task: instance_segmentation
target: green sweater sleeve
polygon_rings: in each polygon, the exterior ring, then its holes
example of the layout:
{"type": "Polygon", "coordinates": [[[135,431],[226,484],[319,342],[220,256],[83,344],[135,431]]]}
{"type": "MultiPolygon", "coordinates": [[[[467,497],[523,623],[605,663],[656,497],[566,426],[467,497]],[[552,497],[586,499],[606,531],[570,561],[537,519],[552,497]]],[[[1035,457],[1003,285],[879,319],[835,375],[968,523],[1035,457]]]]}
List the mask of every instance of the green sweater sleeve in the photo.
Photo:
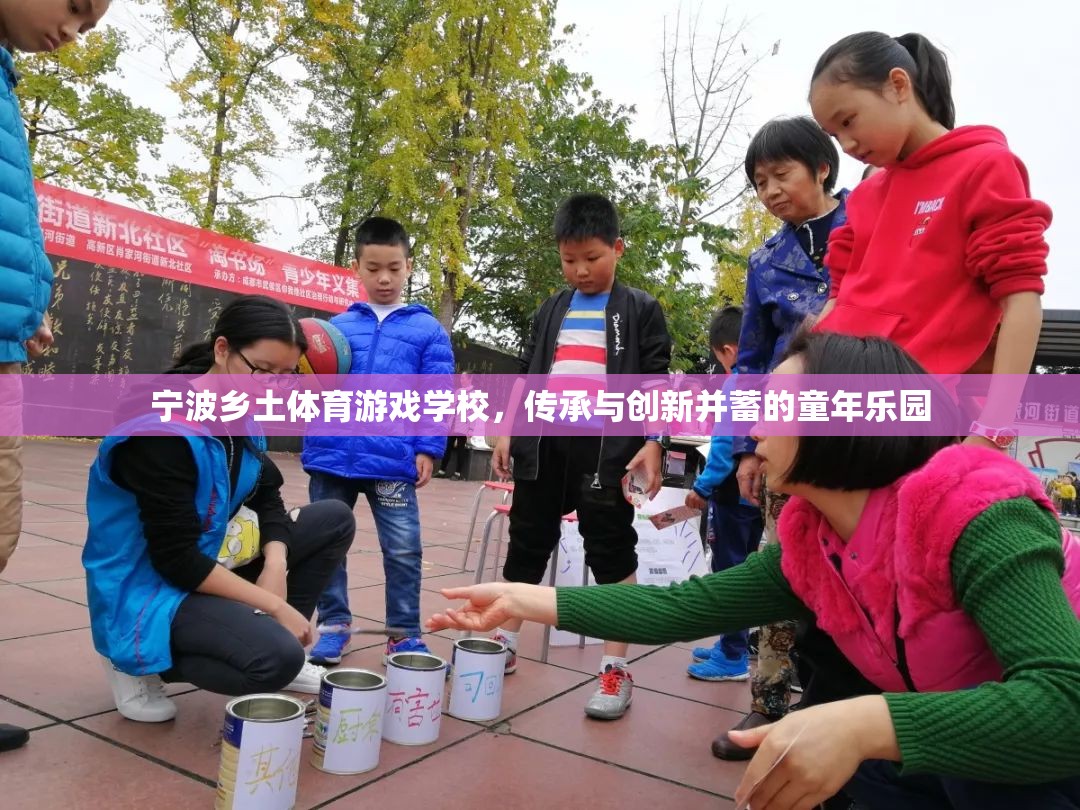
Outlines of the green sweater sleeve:
{"type": "Polygon", "coordinates": [[[614,641],[648,644],[659,644],[695,640],[719,633],[736,631],[785,619],[813,616],[803,603],[795,597],[782,574],[780,566],[780,547],[774,545],[749,556],[745,563],[727,570],[664,587],[635,585],[613,585],[557,588],[558,625],[560,629],[614,641]]]}
{"type": "Polygon", "coordinates": [[[1060,530],[1054,517],[1026,498],[997,503],[971,522],[957,542],[952,555],[952,577],[960,604],[979,626],[1004,670],[1004,681],[958,692],[885,694],[893,720],[905,772],[929,772],[998,783],[1031,784],[1054,781],[1080,774],[1080,623],[1060,584],[1064,565],[1060,530]]]}

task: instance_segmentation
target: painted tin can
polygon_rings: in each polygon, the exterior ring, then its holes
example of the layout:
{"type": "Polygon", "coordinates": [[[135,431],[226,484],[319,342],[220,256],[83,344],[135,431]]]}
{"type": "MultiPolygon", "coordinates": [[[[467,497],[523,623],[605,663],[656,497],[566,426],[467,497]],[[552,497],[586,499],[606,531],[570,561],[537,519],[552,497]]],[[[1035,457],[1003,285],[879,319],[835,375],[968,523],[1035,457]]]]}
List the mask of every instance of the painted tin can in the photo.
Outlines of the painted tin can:
{"type": "Polygon", "coordinates": [[[446,679],[447,663],[435,655],[418,653],[397,653],[387,659],[387,685],[386,706],[383,723],[383,740],[402,745],[425,745],[435,742],[439,736],[446,679]]]}
{"type": "Polygon", "coordinates": [[[380,674],[361,669],[339,669],[325,674],[322,679],[314,731],[312,763],[318,769],[335,774],[359,774],[378,768],[382,740],[383,716],[386,705],[387,679],[380,674]]]}
{"type": "Polygon", "coordinates": [[[215,810],[290,810],[295,805],[305,718],[305,704],[288,696],[273,694],[262,694],[236,698],[227,704],[221,747],[221,754],[215,810]]]}
{"type": "Polygon", "coordinates": [[[505,668],[506,647],[503,643],[483,638],[465,638],[454,641],[448,714],[457,718],[470,721],[488,721],[496,719],[500,715],[505,668]]]}

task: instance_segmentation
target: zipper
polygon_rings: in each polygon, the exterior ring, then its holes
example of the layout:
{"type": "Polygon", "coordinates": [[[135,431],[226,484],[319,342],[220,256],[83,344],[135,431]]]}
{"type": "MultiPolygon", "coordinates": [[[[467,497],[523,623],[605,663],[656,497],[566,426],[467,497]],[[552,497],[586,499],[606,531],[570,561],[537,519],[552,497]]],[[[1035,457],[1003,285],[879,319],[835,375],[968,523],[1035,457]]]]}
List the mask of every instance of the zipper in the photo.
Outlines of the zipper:
{"type": "MultiPolygon", "coordinates": [[[[376,353],[375,351],[380,338],[383,321],[379,319],[377,314],[372,309],[372,316],[376,318],[376,328],[373,342],[369,350],[366,368],[364,373],[367,375],[371,374],[372,369],[376,353]]],[[[391,316],[395,313],[390,313],[387,317],[391,316]]]]}
{"type": "Polygon", "coordinates": [[[384,319],[380,320],[374,310],[369,306],[372,316],[376,318],[377,323],[373,342],[369,350],[367,366],[364,375],[371,375],[378,342],[381,334],[381,330],[384,322],[395,316],[399,312],[403,311],[410,306],[407,304],[393,311],[386,315],[384,319]]]}
{"type": "MultiPolygon", "coordinates": [[[[602,489],[599,474],[602,461],[603,448],[606,435],[606,424],[602,429],[601,439],[599,448],[597,465],[591,485],[591,489],[596,490],[602,489]]],[[[608,327],[608,323],[609,315],[605,306],[604,329],[605,361],[605,371],[607,371],[608,365],[607,361],[610,355],[610,351],[608,327]]],[[[611,304],[610,292],[607,304],[611,304]]]]}
{"type": "Polygon", "coordinates": [[[913,693],[918,692],[911,676],[906,654],[906,648],[904,640],[901,637],[899,630],[901,618],[899,606],[899,600],[897,595],[895,610],[895,621],[894,636],[897,656],[896,665],[909,691],[913,693]]]}

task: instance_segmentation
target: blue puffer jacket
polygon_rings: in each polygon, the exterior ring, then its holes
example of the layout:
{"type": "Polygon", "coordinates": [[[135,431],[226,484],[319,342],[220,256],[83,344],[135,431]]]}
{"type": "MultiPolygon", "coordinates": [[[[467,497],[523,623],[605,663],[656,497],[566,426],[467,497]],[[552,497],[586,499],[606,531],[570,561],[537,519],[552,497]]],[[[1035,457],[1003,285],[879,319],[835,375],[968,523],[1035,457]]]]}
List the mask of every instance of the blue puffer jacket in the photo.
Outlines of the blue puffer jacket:
{"type": "MultiPolygon", "coordinates": [[[[391,313],[380,323],[374,311],[365,303],[355,303],[345,312],[332,318],[331,323],[338,327],[349,342],[352,352],[351,374],[450,375],[454,374],[454,359],[450,340],[445,330],[426,307],[412,303],[391,313]]],[[[353,436],[343,437],[308,435],[305,439],[301,462],[307,472],[323,472],[347,478],[416,482],[416,455],[422,453],[439,460],[444,455],[447,441],[445,437],[427,436],[353,436]]]]}
{"type": "Polygon", "coordinates": [[[0,214],[0,363],[26,361],[24,341],[31,337],[40,325],[51,295],[54,271],[45,253],[42,232],[38,222],[38,212],[27,140],[15,91],[17,77],[11,53],[0,47],[0,73],[4,74],[0,87],[0,214]]]}

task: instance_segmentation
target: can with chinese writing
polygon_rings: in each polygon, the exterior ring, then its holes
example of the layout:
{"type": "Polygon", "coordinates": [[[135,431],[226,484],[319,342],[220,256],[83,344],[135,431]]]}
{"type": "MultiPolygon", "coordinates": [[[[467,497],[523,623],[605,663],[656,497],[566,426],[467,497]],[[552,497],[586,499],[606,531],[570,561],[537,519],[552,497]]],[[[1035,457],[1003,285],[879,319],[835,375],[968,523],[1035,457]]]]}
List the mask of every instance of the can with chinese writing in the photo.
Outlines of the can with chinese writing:
{"type": "Polygon", "coordinates": [[[383,716],[386,705],[387,680],[382,675],[362,669],[339,669],[323,675],[314,730],[312,765],[326,772],[336,774],[355,774],[367,772],[378,767],[382,737],[383,716]]]}
{"type": "Polygon", "coordinates": [[[496,719],[500,715],[506,655],[506,648],[503,643],[483,638],[464,638],[454,642],[450,687],[449,714],[462,720],[475,721],[488,721],[496,719]]]}
{"type": "Polygon", "coordinates": [[[305,718],[305,705],[294,698],[273,694],[261,694],[236,698],[227,704],[221,747],[221,754],[215,810],[290,810],[295,805],[305,718]]]}
{"type": "Polygon", "coordinates": [[[413,653],[397,653],[387,659],[387,691],[383,725],[383,739],[401,745],[423,745],[435,742],[439,737],[447,664],[444,660],[431,654],[413,653]]]}

